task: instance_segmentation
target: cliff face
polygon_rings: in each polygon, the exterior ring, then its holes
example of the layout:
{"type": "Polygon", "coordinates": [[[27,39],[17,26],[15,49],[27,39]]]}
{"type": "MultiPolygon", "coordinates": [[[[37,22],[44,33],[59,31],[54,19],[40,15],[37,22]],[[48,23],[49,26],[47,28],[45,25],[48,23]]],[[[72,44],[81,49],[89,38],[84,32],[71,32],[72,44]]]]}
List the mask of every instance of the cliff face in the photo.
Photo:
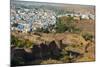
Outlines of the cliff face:
{"type": "MultiPolygon", "coordinates": [[[[71,44],[67,42],[68,43],[64,42],[66,40],[54,40],[47,42],[47,41],[39,43],[38,45],[38,43],[33,45],[33,47],[31,48],[16,48],[16,47],[11,49],[12,51],[11,50],[12,56],[11,56],[13,61],[15,59],[21,60],[17,58],[21,58],[25,61],[24,62],[28,64],[30,62],[38,60],[46,60],[50,58],[53,59],[57,60],[66,55],[67,56],[69,56],[67,57],[71,59],[68,61],[68,59],[65,61],[69,62],[74,62],[78,57],[82,57],[84,54],[84,50],[85,52],[84,47],[85,46],[84,43],[80,45],[76,44],[75,45],[73,41],[72,40],[71,44]],[[72,60],[73,59],[75,60],[72,60]]],[[[78,38],[80,37],[76,37],[74,38],[78,38]]],[[[22,63],[21,65],[23,65],[22,63]]]]}
{"type": "Polygon", "coordinates": [[[35,44],[28,43],[24,43],[20,42],[25,45],[23,45],[23,47],[18,47],[17,44],[19,43],[13,44],[16,46],[12,46],[11,51],[11,58],[12,62],[14,61],[15,63],[11,63],[15,65],[16,61],[17,62],[22,62],[17,64],[17,65],[32,64],[39,64],[43,63],[45,64],[47,60],[47,62],[48,64],[51,58],[52,62],[51,63],[55,62],[59,63],[59,62],[63,63],[68,62],[69,64],[69,62],[90,61],[94,61],[95,57],[95,45],[93,40],[93,42],[90,40],[85,40],[85,38],[83,38],[81,34],[79,35],[80,34],[64,33],[48,33],[50,34],[44,33],[38,34],[38,35],[33,33],[29,34],[19,33],[12,32],[12,35],[23,41],[27,39],[28,42],[28,40],[35,44]],[[26,45],[30,44],[31,44],[31,47],[25,47],[26,45]]]}

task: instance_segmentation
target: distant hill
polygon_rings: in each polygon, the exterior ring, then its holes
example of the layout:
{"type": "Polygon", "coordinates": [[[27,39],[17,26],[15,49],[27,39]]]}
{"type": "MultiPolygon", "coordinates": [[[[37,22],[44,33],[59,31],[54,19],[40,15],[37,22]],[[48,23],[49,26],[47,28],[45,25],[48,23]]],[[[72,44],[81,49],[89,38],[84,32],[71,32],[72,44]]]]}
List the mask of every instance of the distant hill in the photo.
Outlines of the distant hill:
{"type": "Polygon", "coordinates": [[[13,0],[15,1],[11,1],[11,4],[18,6],[16,7],[22,6],[26,6],[28,8],[32,8],[36,7],[40,8],[44,8],[56,11],[57,12],[61,11],[62,13],[62,11],[65,12],[73,12],[77,13],[90,14],[95,14],[95,6],[93,5],[85,5],[73,4],[69,4],[57,3],[53,3],[41,2],[27,1],[21,1],[13,0]]]}

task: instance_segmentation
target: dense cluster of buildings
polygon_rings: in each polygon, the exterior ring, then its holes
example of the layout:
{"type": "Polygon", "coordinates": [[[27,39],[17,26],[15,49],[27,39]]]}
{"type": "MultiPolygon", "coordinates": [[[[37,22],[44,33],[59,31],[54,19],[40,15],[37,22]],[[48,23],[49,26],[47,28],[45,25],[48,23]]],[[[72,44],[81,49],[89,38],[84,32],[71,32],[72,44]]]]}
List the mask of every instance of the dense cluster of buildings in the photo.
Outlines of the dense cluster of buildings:
{"type": "Polygon", "coordinates": [[[36,8],[32,9],[28,9],[22,8],[18,9],[12,8],[11,11],[11,27],[12,25],[11,30],[18,30],[24,32],[33,31],[37,29],[38,28],[44,28],[44,29],[51,25],[54,25],[56,22],[56,16],[55,12],[51,11],[53,10],[42,9],[38,9],[36,8]],[[17,24],[15,27],[14,24],[17,24]]]}
{"type": "Polygon", "coordinates": [[[68,13],[66,14],[57,16],[59,17],[66,16],[70,16],[74,18],[75,20],[79,20],[84,19],[89,20],[90,19],[95,20],[95,15],[91,14],[87,14],[75,13],[68,13]]]}

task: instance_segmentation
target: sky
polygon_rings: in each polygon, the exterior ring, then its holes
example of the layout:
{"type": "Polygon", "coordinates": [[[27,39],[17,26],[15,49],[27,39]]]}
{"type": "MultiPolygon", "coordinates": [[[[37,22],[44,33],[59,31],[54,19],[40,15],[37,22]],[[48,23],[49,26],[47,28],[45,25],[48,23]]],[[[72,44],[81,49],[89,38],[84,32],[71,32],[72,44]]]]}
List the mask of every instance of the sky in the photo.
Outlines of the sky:
{"type": "Polygon", "coordinates": [[[96,4],[96,0],[20,0],[23,1],[33,1],[42,2],[46,2],[59,3],[63,3],[76,4],[89,5],[95,5],[96,4]]]}

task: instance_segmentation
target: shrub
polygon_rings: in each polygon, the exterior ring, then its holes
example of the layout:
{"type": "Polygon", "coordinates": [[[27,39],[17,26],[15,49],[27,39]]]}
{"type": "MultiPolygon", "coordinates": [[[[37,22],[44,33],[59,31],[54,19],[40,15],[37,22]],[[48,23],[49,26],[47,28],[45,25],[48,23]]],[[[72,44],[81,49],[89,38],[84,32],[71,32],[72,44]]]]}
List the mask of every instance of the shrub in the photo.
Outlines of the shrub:
{"type": "Polygon", "coordinates": [[[56,31],[60,33],[65,32],[67,29],[66,25],[60,22],[59,22],[55,25],[57,25],[56,31]]]}
{"type": "Polygon", "coordinates": [[[94,37],[92,34],[88,33],[85,33],[82,35],[85,40],[87,41],[88,40],[92,41],[94,37]]]}
{"type": "Polygon", "coordinates": [[[11,45],[16,45],[17,41],[18,41],[18,38],[14,37],[16,36],[11,35],[11,45]]]}
{"type": "Polygon", "coordinates": [[[64,17],[57,18],[56,25],[56,31],[60,33],[62,33],[66,31],[76,33],[80,32],[80,29],[75,27],[75,26],[74,22],[73,17],[69,16],[69,17],[64,16],[64,17]]]}
{"type": "Polygon", "coordinates": [[[15,45],[15,46],[20,48],[27,47],[31,47],[32,46],[32,42],[31,42],[28,40],[20,39],[12,35],[11,36],[11,45],[15,45]]]}

